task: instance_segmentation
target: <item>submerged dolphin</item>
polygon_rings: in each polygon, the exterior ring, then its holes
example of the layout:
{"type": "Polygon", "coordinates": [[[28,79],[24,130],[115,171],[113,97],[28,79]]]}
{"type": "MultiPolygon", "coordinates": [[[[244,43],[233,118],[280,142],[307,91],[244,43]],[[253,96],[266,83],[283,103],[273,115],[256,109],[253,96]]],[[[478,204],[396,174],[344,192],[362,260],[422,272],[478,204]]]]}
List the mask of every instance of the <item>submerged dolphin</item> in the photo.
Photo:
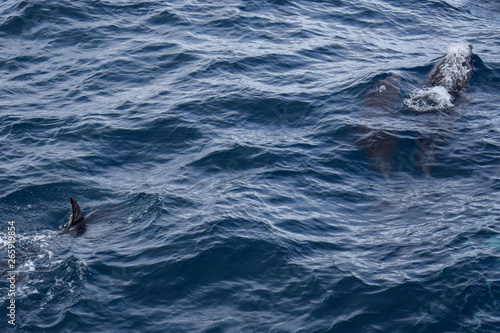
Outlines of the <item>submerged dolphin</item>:
{"type": "MultiPolygon", "coordinates": [[[[361,137],[357,143],[362,147],[375,169],[381,174],[386,177],[391,173],[394,167],[393,156],[396,149],[397,141],[396,137],[389,131],[382,129],[376,129],[363,125],[358,130],[361,137]]],[[[399,99],[400,87],[400,83],[401,79],[399,75],[393,74],[385,79],[377,82],[367,94],[363,102],[364,110],[367,119],[375,117],[379,118],[377,121],[391,115],[391,112],[394,110],[399,99]]]]}
{"type": "Polygon", "coordinates": [[[392,75],[376,83],[373,87],[367,94],[362,104],[366,107],[388,111],[392,111],[399,98],[401,77],[397,74],[392,74],[392,75]]]}
{"type": "Polygon", "coordinates": [[[78,236],[83,234],[86,230],[86,223],[84,215],[75,199],[70,198],[72,209],[72,214],[71,219],[68,224],[66,228],[60,233],[62,234],[69,233],[73,236],[78,236]]]}

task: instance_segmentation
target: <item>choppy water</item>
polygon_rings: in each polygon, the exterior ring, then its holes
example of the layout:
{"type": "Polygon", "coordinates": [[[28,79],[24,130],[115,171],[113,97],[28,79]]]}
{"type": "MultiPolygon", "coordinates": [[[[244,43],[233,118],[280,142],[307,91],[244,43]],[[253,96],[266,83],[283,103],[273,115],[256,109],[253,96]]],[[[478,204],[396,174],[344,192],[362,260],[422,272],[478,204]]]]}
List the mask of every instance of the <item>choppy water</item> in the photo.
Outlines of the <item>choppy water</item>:
{"type": "Polygon", "coordinates": [[[8,284],[4,274],[0,281],[1,304],[0,329],[21,332],[500,332],[500,204],[498,198],[500,187],[500,39],[500,4],[497,0],[371,1],[94,1],[6,0],[0,4],[0,219],[2,273],[7,259],[7,222],[13,220],[17,229],[16,327],[7,324],[8,284]],[[472,80],[452,109],[418,114],[402,103],[414,90],[423,88],[432,68],[452,43],[469,42],[474,51],[472,80]],[[400,88],[389,109],[373,112],[366,98],[375,83],[397,72],[400,88]],[[90,224],[82,237],[57,236],[69,219],[71,195],[78,200],[90,224]],[[361,138],[367,128],[381,137],[370,147],[361,138]],[[385,167],[380,167],[371,154],[384,158],[385,167]]]}

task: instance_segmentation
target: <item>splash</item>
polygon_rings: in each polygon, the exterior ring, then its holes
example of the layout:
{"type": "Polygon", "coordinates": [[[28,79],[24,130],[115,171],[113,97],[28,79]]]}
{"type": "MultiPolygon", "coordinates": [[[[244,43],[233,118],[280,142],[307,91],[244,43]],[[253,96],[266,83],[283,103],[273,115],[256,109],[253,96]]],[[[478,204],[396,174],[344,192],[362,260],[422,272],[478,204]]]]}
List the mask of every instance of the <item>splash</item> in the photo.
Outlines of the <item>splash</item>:
{"type": "Polygon", "coordinates": [[[448,109],[453,107],[453,96],[449,94],[446,88],[442,86],[438,86],[434,87],[429,87],[421,89],[417,89],[410,94],[408,98],[404,99],[404,104],[411,109],[418,112],[428,112],[440,110],[448,109]]]}

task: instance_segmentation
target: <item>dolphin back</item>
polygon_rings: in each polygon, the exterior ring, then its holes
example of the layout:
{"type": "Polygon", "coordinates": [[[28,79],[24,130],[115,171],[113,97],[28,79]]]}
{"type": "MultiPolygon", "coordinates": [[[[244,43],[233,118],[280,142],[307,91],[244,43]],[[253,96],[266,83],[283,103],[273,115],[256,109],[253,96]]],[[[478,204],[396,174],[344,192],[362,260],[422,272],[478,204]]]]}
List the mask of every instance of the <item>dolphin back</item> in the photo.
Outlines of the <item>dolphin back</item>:
{"type": "Polygon", "coordinates": [[[450,93],[455,93],[461,90],[468,85],[472,75],[472,45],[462,43],[451,45],[447,52],[447,53],[440,62],[438,62],[431,73],[430,81],[431,85],[435,87],[440,86],[444,87],[450,93]]]}

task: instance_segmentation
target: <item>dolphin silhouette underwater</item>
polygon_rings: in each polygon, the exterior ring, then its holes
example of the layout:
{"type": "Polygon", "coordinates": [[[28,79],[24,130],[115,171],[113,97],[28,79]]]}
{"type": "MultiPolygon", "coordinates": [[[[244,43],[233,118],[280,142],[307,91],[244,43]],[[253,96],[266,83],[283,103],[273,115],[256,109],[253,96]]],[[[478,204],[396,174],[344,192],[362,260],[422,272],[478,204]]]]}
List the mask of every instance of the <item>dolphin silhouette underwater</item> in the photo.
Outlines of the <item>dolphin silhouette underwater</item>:
{"type": "Polygon", "coordinates": [[[73,236],[79,236],[86,232],[86,221],[83,213],[79,205],[75,199],[71,197],[70,200],[72,208],[72,213],[71,218],[68,224],[60,234],[64,234],[68,233],[73,236]]]}
{"type": "MultiPolygon", "coordinates": [[[[375,129],[365,125],[361,125],[358,130],[360,136],[358,143],[363,149],[374,168],[382,175],[386,177],[393,171],[393,156],[396,149],[397,141],[396,136],[389,131],[379,128],[375,129]]],[[[391,116],[392,111],[396,108],[396,104],[399,100],[400,86],[401,78],[397,73],[392,75],[376,83],[366,95],[363,104],[366,118],[372,118],[377,115],[380,118],[391,116]]]]}

